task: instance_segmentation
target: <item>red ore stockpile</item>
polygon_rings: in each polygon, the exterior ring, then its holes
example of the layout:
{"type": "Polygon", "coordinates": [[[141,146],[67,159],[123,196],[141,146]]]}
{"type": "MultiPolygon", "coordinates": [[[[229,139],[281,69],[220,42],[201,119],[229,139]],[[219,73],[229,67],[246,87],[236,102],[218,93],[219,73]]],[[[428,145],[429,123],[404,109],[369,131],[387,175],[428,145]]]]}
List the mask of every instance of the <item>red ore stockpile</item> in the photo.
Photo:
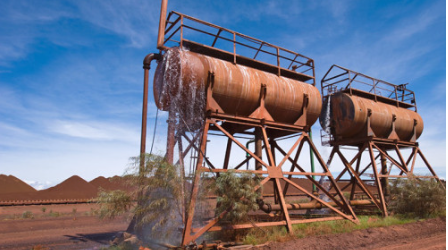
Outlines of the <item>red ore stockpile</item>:
{"type": "Polygon", "coordinates": [[[44,190],[37,191],[32,187],[19,179],[11,175],[8,176],[4,175],[0,175],[0,201],[26,201],[49,200],[86,200],[96,198],[100,190],[110,191],[120,189],[125,189],[124,181],[122,177],[116,176],[110,178],[106,178],[102,176],[96,178],[89,182],[76,175],[73,176],[54,186],[44,190]]]}

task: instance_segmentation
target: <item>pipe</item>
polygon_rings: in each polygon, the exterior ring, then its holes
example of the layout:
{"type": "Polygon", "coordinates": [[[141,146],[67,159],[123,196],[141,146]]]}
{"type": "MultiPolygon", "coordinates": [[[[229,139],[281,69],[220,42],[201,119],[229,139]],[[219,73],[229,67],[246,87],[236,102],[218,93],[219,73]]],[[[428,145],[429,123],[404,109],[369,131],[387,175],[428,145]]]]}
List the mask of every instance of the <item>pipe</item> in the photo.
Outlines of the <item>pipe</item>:
{"type": "Polygon", "coordinates": [[[158,36],[157,45],[157,49],[162,50],[166,49],[164,45],[165,30],[166,26],[166,22],[167,8],[168,0],[162,0],[161,4],[161,8],[159,24],[158,36]]]}
{"type": "MultiPolygon", "coordinates": [[[[160,54],[151,53],[144,57],[143,61],[144,77],[143,101],[142,108],[142,118],[141,139],[140,148],[139,181],[139,185],[143,185],[142,184],[143,179],[145,162],[146,144],[146,139],[147,119],[147,115],[148,93],[148,80],[150,65],[153,60],[159,60],[162,58],[160,54]]],[[[134,230],[135,221],[139,219],[134,215],[133,219],[129,225],[126,231],[133,232],[134,230]]],[[[143,191],[141,191],[137,194],[140,198],[143,194],[143,191]]],[[[138,199],[139,203],[143,201],[142,199],[138,199]]]]}
{"type": "Polygon", "coordinates": [[[146,151],[146,139],[147,119],[147,115],[148,93],[148,79],[150,67],[151,62],[154,60],[159,60],[162,58],[160,54],[150,53],[145,57],[143,61],[144,77],[143,101],[142,114],[142,123],[141,134],[140,157],[140,166],[139,173],[142,174],[144,170],[144,155],[146,151]]]}
{"type": "MultiPolygon", "coordinates": [[[[306,203],[302,203],[286,204],[286,205],[287,210],[291,210],[312,209],[319,209],[324,208],[326,207],[321,204],[323,203],[315,202],[310,202],[306,203]]],[[[259,206],[260,210],[265,211],[263,212],[269,213],[273,211],[282,211],[281,205],[279,204],[274,204],[264,203],[263,199],[259,199],[258,198],[257,203],[259,206]]],[[[353,200],[349,201],[349,202],[351,206],[373,205],[374,205],[373,201],[369,200],[353,200]]],[[[334,207],[338,205],[334,202],[328,202],[328,204],[334,207]]]]}

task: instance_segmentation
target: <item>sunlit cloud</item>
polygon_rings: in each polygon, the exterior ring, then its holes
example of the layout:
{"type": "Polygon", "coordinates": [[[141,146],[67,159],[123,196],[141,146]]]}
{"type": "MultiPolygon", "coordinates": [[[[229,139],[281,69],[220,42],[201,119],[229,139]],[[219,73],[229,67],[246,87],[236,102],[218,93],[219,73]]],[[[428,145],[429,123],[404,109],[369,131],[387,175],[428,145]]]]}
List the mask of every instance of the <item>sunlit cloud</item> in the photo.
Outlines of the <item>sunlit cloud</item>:
{"type": "Polygon", "coordinates": [[[91,122],[67,121],[61,120],[57,120],[51,122],[49,126],[49,130],[54,133],[58,133],[64,135],[94,140],[100,140],[111,141],[115,140],[120,141],[128,141],[133,142],[138,140],[139,136],[138,132],[133,130],[128,127],[122,126],[118,126],[113,123],[99,122],[97,121],[91,122]]]}

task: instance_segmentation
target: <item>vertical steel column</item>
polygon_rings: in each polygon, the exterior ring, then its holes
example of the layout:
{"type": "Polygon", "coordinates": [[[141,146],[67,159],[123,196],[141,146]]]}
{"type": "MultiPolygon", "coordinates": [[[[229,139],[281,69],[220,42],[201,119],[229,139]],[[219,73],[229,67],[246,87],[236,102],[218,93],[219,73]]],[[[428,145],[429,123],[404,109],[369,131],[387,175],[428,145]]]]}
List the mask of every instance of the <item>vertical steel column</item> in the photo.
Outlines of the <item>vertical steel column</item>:
{"type": "Polygon", "coordinates": [[[147,117],[148,95],[148,79],[150,67],[151,62],[154,60],[158,60],[162,57],[161,56],[160,54],[151,53],[146,56],[145,57],[143,61],[144,77],[143,99],[142,110],[142,124],[141,131],[140,154],[140,159],[139,174],[142,174],[144,170],[144,165],[146,149],[146,143],[147,121],[147,117]]]}
{"type": "Polygon", "coordinates": [[[142,175],[144,171],[144,164],[146,149],[146,142],[147,120],[147,115],[148,93],[148,84],[149,66],[147,67],[146,68],[144,64],[144,82],[143,95],[142,116],[141,138],[140,149],[140,158],[139,175],[142,175]]]}
{"type": "Polygon", "coordinates": [[[381,209],[383,213],[383,216],[387,218],[388,214],[387,210],[382,186],[380,182],[378,171],[376,163],[376,158],[375,160],[372,144],[374,143],[370,142],[369,143],[368,148],[371,161],[376,184],[377,184],[378,194],[380,198],[381,209]]]}
{"type": "MultiPolygon", "coordinates": [[[[387,197],[390,195],[389,190],[389,178],[387,177],[383,177],[380,179],[383,192],[384,196],[387,197]]],[[[381,164],[381,174],[384,175],[388,175],[387,162],[386,158],[382,153],[380,158],[381,164]]]]}
{"type": "Polygon", "coordinates": [[[168,0],[162,0],[161,7],[160,17],[159,24],[158,36],[157,45],[157,49],[161,49],[159,50],[165,49],[164,44],[164,40],[166,24],[166,20],[167,8],[168,0]]]}
{"type": "MultiPolygon", "coordinates": [[[[260,159],[262,159],[262,133],[261,128],[257,127],[255,129],[255,155],[260,159]]],[[[255,168],[256,170],[260,170],[262,169],[262,165],[260,162],[256,161],[255,162],[255,168]]]]}
{"type": "Polygon", "coordinates": [[[232,141],[229,137],[228,139],[226,149],[224,161],[223,169],[228,169],[229,162],[230,158],[231,148],[233,142],[232,141]]]}
{"type": "MultiPolygon", "coordinates": [[[[353,174],[351,180],[352,185],[350,195],[350,200],[352,200],[355,198],[355,194],[356,190],[357,180],[355,176],[356,174],[356,177],[359,173],[361,160],[362,158],[362,151],[364,151],[364,147],[360,147],[357,149],[361,152],[360,155],[356,158],[356,166],[355,173],[351,173],[353,174]]],[[[359,183],[362,185],[363,185],[363,183],[359,183]]]]}

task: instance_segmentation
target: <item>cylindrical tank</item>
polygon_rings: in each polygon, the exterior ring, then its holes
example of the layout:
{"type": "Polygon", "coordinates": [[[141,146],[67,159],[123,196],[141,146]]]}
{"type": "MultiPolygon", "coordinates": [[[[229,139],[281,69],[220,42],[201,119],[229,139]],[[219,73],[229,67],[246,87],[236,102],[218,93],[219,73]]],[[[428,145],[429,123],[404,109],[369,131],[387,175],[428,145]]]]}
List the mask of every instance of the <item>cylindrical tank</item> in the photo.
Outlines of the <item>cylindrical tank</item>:
{"type": "Polygon", "coordinates": [[[366,135],[361,135],[365,129],[367,125],[368,110],[370,109],[372,113],[370,117],[370,125],[376,137],[383,138],[387,138],[392,130],[393,117],[396,116],[395,125],[395,130],[400,140],[406,141],[410,140],[413,134],[414,122],[416,120],[416,135],[418,139],[423,130],[423,120],[417,112],[378,101],[377,103],[373,100],[340,92],[328,97],[324,102],[321,114],[319,119],[322,128],[337,137],[348,138],[354,138],[366,135]]]}
{"type": "Polygon", "coordinates": [[[189,120],[199,117],[203,117],[205,100],[205,89],[210,71],[214,74],[213,90],[212,96],[226,114],[242,116],[249,116],[256,110],[260,102],[260,93],[262,84],[266,85],[265,107],[275,121],[283,123],[294,123],[302,113],[304,102],[304,94],[308,94],[309,100],[307,108],[307,122],[310,126],[316,121],[320,114],[322,104],[319,91],[312,85],[241,65],[177,48],[172,48],[166,52],[162,61],[157,68],[154,79],[154,96],[158,109],[167,110],[173,109],[189,120]]]}

